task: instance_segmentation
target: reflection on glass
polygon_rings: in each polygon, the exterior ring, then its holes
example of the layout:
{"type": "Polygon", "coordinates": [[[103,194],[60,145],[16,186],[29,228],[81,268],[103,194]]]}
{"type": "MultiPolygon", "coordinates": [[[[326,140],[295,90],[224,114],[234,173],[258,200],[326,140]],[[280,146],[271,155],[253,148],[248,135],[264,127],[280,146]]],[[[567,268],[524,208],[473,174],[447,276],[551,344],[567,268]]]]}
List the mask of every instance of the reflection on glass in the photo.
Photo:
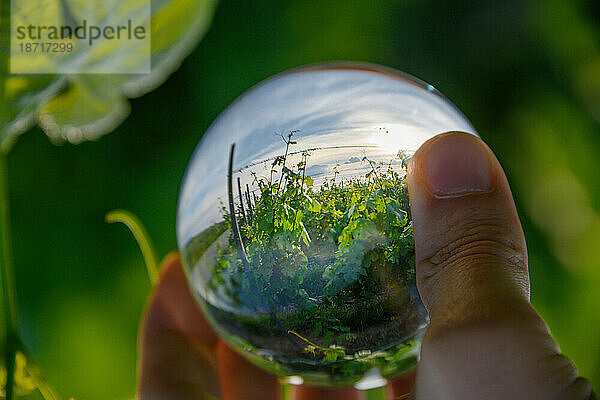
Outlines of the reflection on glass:
{"type": "Polygon", "coordinates": [[[420,340],[428,320],[415,287],[413,231],[405,176],[408,160],[421,144],[436,134],[452,130],[476,133],[464,116],[432,87],[398,72],[368,64],[313,65],[275,76],[247,92],[223,112],[204,135],[188,167],[180,195],[177,220],[178,241],[193,292],[217,331],[229,344],[259,366],[277,374],[319,385],[353,385],[362,389],[384,384],[386,379],[410,372],[417,363],[420,340]]]}

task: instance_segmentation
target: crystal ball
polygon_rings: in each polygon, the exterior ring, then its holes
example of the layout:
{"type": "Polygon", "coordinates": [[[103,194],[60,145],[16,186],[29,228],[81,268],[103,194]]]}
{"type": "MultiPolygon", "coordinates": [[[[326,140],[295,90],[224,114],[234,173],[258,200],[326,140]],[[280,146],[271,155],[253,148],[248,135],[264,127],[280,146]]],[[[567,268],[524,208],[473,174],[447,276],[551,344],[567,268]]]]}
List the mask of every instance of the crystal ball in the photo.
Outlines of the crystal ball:
{"type": "Polygon", "coordinates": [[[289,382],[329,386],[353,385],[361,390],[384,385],[387,380],[413,371],[418,360],[421,339],[429,319],[415,286],[415,250],[406,177],[407,162],[422,143],[439,133],[455,130],[477,133],[461,112],[430,85],[398,71],[374,65],[343,63],[306,66],[279,74],[253,87],[224,110],[202,137],[190,161],[182,184],[177,213],[178,244],[192,292],[215,330],[234,349],[265,370],[288,378],[289,382]]]}

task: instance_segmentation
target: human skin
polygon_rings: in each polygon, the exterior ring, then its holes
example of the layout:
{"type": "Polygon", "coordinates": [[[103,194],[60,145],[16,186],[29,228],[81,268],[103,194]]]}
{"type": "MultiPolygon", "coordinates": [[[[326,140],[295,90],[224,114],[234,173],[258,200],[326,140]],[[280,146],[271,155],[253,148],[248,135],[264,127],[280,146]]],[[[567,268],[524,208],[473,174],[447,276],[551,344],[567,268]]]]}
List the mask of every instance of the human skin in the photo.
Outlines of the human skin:
{"type": "MultiPolygon", "coordinates": [[[[562,354],[544,322],[531,306],[526,244],[510,189],[503,170],[491,150],[476,136],[460,132],[449,132],[430,139],[416,152],[409,165],[407,176],[415,237],[417,287],[432,320],[422,343],[421,356],[417,373],[392,382],[388,386],[389,397],[394,399],[435,400],[508,399],[581,400],[596,399],[589,382],[579,377],[574,363],[562,354]]],[[[257,368],[233,351],[214,333],[190,294],[178,254],[173,253],[163,260],[159,282],[150,297],[140,333],[139,396],[141,400],[191,399],[258,400],[276,400],[279,388],[277,378],[257,368]]],[[[294,400],[356,400],[364,398],[362,393],[352,389],[329,389],[300,386],[295,388],[294,400]]]]}

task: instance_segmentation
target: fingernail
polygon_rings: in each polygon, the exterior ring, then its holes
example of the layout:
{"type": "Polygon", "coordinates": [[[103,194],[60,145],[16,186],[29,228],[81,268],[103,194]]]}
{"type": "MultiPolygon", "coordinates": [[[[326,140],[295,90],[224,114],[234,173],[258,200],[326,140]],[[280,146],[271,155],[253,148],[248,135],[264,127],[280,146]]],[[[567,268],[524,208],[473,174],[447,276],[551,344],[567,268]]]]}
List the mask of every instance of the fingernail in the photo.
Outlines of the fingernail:
{"type": "Polygon", "coordinates": [[[428,188],[436,197],[457,197],[474,193],[491,191],[491,167],[487,152],[482,142],[473,135],[459,132],[453,132],[438,136],[431,141],[425,150],[422,167],[428,188]]]}

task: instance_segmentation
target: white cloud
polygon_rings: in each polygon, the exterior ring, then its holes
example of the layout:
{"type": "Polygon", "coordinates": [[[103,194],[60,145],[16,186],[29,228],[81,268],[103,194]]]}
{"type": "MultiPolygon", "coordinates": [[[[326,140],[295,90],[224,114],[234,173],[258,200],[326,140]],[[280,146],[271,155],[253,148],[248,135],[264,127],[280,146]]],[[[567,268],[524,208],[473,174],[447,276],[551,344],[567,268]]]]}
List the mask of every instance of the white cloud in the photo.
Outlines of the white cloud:
{"type": "MultiPolygon", "coordinates": [[[[199,144],[188,167],[179,200],[177,228],[178,240],[180,247],[208,227],[222,219],[219,207],[219,199],[226,200],[228,156],[231,144],[236,143],[234,170],[281,155],[285,145],[277,134],[300,129],[295,137],[299,144],[292,146],[293,151],[334,146],[350,146],[345,148],[313,152],[309,160],[309,172],[331,173],[334,166],[361,157],[366,152],[372,157],[388,161],[394,158],[399,150],[416,151],[421,144],[436,134],[451,130],[459,130],[475,133],[474,128],[452,104],[437,94],[399,75],[347,69],[294,70],[268,80],[246,93],[224,111],[208,130],[199,144]]],[[[260,163],[251,169],[267,176],[270,165],[260,163]]],[[[239,174],[244,183],[250,182],[249,169],[239,174]]],[[[356,168],[346,168],[345,174],[360,173],[356,168]]]]}

